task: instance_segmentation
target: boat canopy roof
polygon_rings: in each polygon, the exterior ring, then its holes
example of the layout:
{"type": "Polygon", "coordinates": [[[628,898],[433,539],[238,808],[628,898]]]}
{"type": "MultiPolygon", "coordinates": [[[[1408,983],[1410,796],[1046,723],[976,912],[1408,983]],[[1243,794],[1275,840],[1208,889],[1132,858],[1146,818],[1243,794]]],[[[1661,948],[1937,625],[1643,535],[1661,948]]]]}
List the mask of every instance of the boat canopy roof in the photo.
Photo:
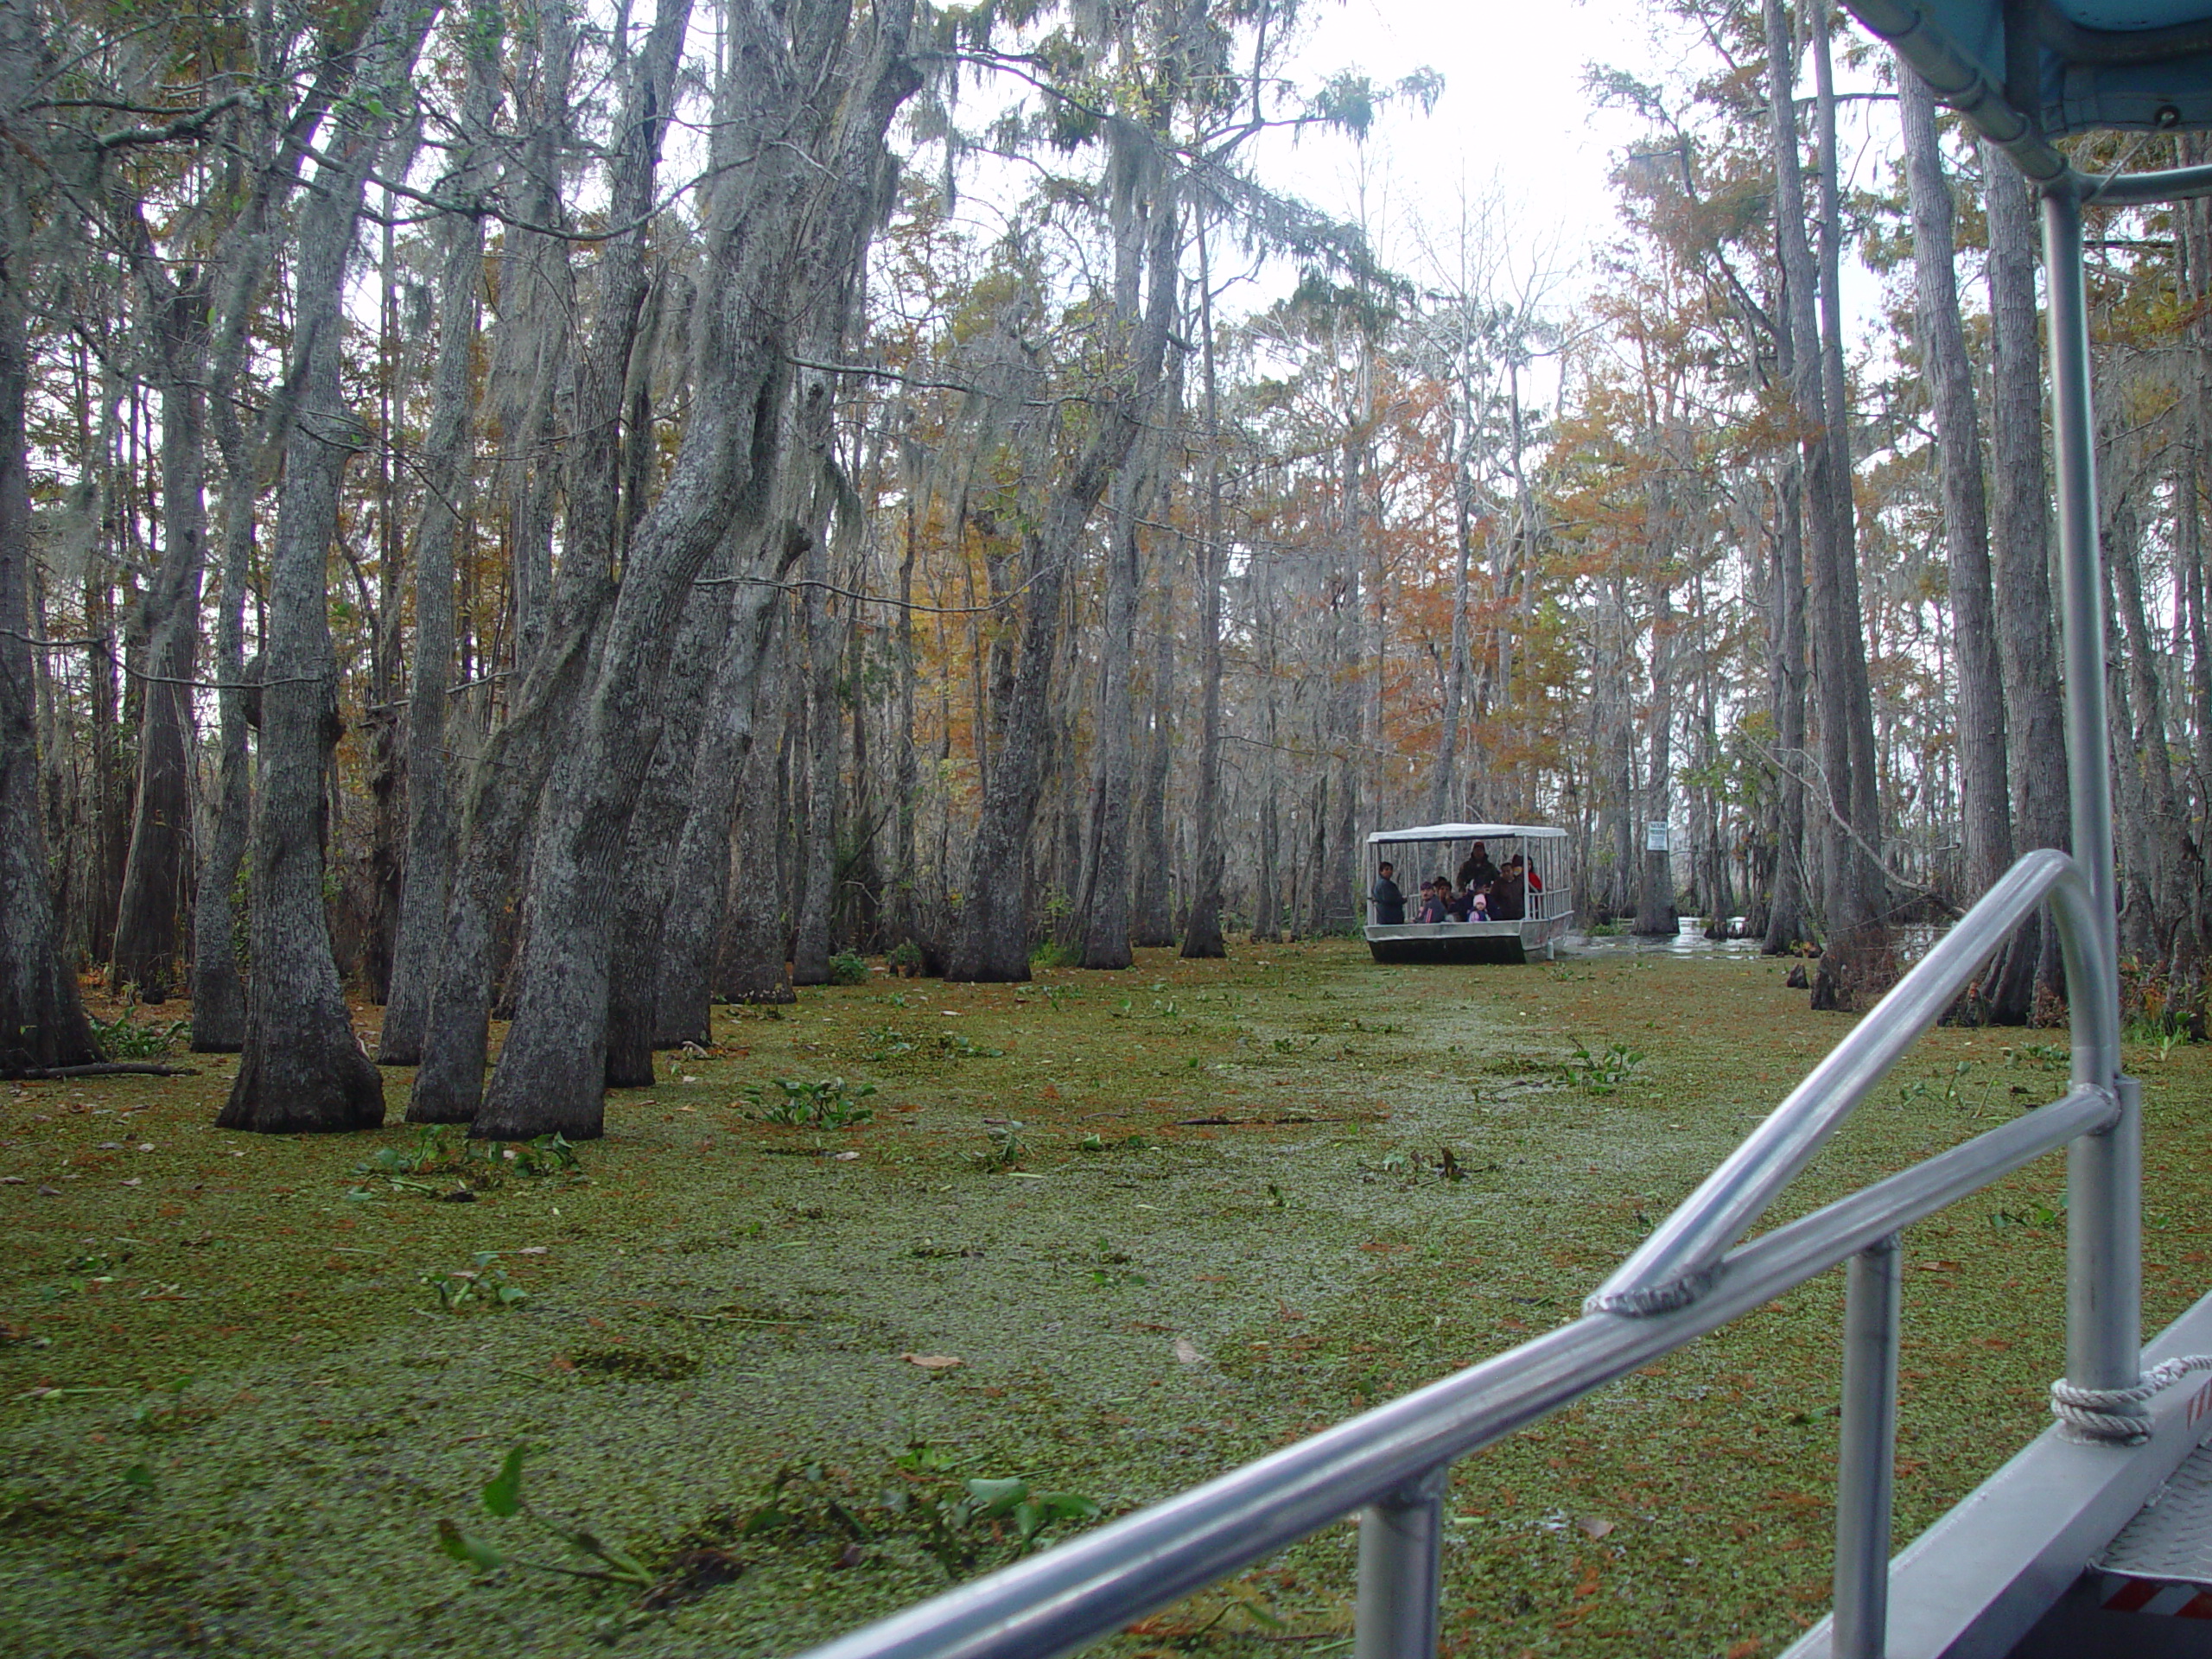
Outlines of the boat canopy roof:
{"type": "Polygon", "coordinates": [[[2068,162],[2050,140],[2063,135],[2098,129],[2166,130],[2212,127],[2212,0],[1842,0],[1871,31],[1891,42],[1943,100],[2008,151],[2030,179],[2050,183],[2069,176],[2068,162]]]}
{"type": "Polygon", "coordinates": [[[1492,823],[1445,823],[1388,830],[1378,830],[1367,836],[1367,844],[1519,838],[1565,839],[1567,831],[1559,827],[1492,823]]]}

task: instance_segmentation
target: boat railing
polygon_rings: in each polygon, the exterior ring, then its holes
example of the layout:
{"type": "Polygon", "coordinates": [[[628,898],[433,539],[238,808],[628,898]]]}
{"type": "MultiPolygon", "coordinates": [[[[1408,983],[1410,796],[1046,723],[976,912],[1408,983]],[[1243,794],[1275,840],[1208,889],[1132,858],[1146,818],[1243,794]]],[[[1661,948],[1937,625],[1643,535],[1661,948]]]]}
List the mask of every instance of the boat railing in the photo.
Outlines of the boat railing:
{"type": "Polygon", "coordinates": [[[810,1659],[1041,1659],[1077,1649],[1359,1510],[1355,1659],[1430,1659],[1437,1649],[1444,1495],[1453,1463],[1848,1262],[1837,1507],[1833,1654],[1866,1659],[1884,1652],[1888,1590],[1900,1293],[1899,1231],[2069,1142],[2068,1379],[2090,1390],[2133,1388],[2139,1367],[2139,1096],[2120,1075],[2116,1002],[2091,885],[2066,855],[2039,850],[2020,860],[1586,1302],[1578,1319],[1219,1478],[817,1648],[810,1659]],[[2015,926],[2047,902],[2056,919],[2071,995],[2072,1085],[2062,1097],[1745,1243],[1742,1236],[1904,1052],[1953,1003],[2015,926]]]}

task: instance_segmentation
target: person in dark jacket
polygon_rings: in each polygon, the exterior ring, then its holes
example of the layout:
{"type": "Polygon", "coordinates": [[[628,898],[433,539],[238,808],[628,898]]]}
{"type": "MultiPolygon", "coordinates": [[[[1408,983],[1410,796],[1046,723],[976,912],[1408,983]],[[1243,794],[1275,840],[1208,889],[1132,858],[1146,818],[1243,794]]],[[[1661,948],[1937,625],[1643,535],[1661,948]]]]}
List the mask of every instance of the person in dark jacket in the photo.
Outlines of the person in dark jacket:
{"type": "Polygon", "coordinates": [[[1376,924],[1379,925],[1398,925],[1405,923],[1405,900],[1402,891],[1394,880],[1395,866],[1386,861],[1380,865],[1376,880],[1370,896],[1375,910],[1376,924]]]}
{"type": "Polygon", "coordinates": [[[1509,858],[1503,874],[1491,887],[1490,896],[1490,915],[1493,919],[1519,921],[1526,918],[1526,864],[1519,855],[1509,858]]]}
{"type": "Polygon", "coordinates": [[[1473,842],[1468,857],[1458,869],[1457,884],[1461,890],[1484,889],[1497,879],[1500,873],[1487,854],[1484,843],[1479,841],[1473,842]]]}
{"type": "Polygon", "coordinates": [[[1446,908],[1447,880],[1439,875],[1424,886],[1422,904],[1415,919],[1421,924],[1440,924],[1451,919],[1446,908]]]}

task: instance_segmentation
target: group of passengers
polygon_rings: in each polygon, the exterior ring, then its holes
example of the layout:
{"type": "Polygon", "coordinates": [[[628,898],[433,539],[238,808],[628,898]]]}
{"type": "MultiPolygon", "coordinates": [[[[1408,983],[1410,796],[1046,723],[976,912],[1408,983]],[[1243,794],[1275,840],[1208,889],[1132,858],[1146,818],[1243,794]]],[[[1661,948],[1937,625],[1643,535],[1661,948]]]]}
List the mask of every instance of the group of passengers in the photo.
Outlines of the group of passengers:
{"type": "MultiPolygon", "coordinates": [[[[1491,861],[1484,843],[1478,841],[1453,877],[1440,874],[1424,883],[1412,921],[1418,924],[1516,921],[1525,918],[1530,894],[1542,892],[1541,880],[1520,853],[1510,855],[1502,869],[1491,861]]],[[[1395,880],[1395,866],[1387,861],[1380,865],[1372,896],[1377,925],[1403,925],[1407,920],[1405,895],[1395,880]]]]}

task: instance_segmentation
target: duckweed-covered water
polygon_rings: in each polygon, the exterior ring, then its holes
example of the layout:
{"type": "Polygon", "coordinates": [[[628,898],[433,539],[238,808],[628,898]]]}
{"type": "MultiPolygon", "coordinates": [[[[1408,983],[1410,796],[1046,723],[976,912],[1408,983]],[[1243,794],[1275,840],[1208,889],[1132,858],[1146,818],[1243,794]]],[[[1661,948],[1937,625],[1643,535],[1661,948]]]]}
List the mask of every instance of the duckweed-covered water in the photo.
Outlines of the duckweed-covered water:
{"type": "MultiPolygon", "coordinates": [[[[1037,1541],[1155,1499],[1572,1317],[1581,1296],[1847,1027],[1782,987],[1783,967],[1732,951],[1614,953],[1529,968],[1377,968],[1351,944],[1247,949],[1222,964],[1146,953],[1129,974],[1049,973],[1019,988],[888,981],[805,993],[779,1017],[718,1009],[714,1052],[664,1058],[662,1086],[611,1096],[607,1138],[579,1149],[580,1174],[358,1169],[385,1147],[413,1161],[419,1134],[272,1141],[209,1128],[229,1073],[10,1085],[0,1126],[0,1646],[22,1655],[786,1654],[1012,1556],[1019,1528],[965,1483],[1016,1479],[1055,1516],[1037,1541]],[[874,1116],[834,1132],[761,1122],[779,1078],[844,1081],[823,1096],[874,1116]],[[519,1444],[524,1513],[487,1514],[480,1495],[519,1444]],[[441,1548],[442,1521],[506,1563],[486,1573],[441,1548]]],[[[1773,1654],[1827,1606],[1840,1288],[1833,1276],[1461,1466],[1449,1503],[1446,1645],[1468,1654],[1773,1654]]],[[[1898,1526],[1910,1536],[2037,1431],[2062,1351],[2063,1166],[2053,1158],[1909,1236],[1898,1526]]],[[[1935,1033],[1788,1198],[1794,1214],[2059,1092],[2063,1033],[1935,1033]]],[[[1343,1524],[1117,1639],[1122,1652],[1335,1652],[1349,1637],[1352,1527],[1343,1524]]],[[[2149,1109],[2146,1325],[2154,1330],[2205,1287],[2210,1085],[2202,1053],[2134,1052],[2149,1109]]]]}

